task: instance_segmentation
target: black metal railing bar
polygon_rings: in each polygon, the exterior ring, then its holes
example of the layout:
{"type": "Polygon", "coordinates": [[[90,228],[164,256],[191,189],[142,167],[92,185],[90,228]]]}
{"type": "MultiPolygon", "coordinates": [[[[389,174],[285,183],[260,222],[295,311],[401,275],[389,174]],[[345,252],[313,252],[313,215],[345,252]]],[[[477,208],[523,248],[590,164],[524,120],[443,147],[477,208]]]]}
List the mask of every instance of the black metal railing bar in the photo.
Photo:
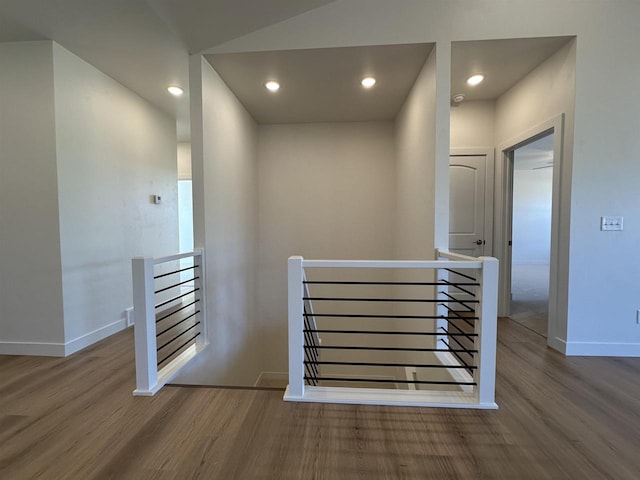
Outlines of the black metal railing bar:
{"type": "Polygon", "coordinates": [[[197,268],[200,266],[198,265],[192,265],[194,266],[186,267],[181,269],[166,273],[155,276],[154,275],[154,280],[155,280],[179,273],[197,268]]]}
{"type": "Polygon", "coordinates": [[[186,296],[193,294],[194,294],[201,289],[199,288],[195,288],[195,289],[189,292],[182,294],[163,302],[159,304],[155,305],[155,309],[157,309],[168,304],[186,296]]]}
{"type": "MultiPolygon", "coordinates": [[[[456,288],[461,291],[474,297],[475,299],[476,295],[475,293],[471,291],[461,287],[460,284],[453,283],[446,280],[440,280],[445,284],[443,285],[450,286],[456,288]]],[[[475,286],[479,286],[479,284],[476,284],[471,283],[465,285],[475,286]]]]}
{"type": "Polygon", "coordinates": [[[446,271],[455,274],[472,281],[477,283],[477,279],[476,278],[466,274],[461,273],[458,271],[453,269],[445,268],[444,269],[442,269],[446,271]]]}
{"type": "MultiPolygon", "coordinates": [[[[462,352],[457,352],[460,353],[464,353],[468,355],[473,358],[473,353],[471,352],[476,352],[470,350],[464,345],[454,337],[452,335],[451,340],[453,340],[462,350],[462,352]]],[[[447,347],[447,348],[451,348],[449,344],[443,339],[441,337],[440,341],[444,343],[447,347]]]]}
{"type": "Polygon", "coordinates": [[[314,387],[318,384],[317,377],[319,374],[318,363],[319,354],[316,346],[315,337],[311,332],[309,317],[306,306],[303,306],[304,317],[304,333],[305,345],[312,348],[304,350],[305,356],[304,366],[307,376],[311,378],[311,383],[314,387]]]}
{"type": "Polygon", "coordinates": [[[198,279],[201,277],[196,276],[196,277],[177,283],[161,289],[154,291],[154,294],[162,293],[163,292],[179,286],[193,281],[198,279]]]}
{"type": "Polygon", "coordinates": [[[449,350],[433,348],[407,347],[393,347],[375,346],[371,347],[359,346],[348,346],[326,345],[319,345],[314,347],[304,346],[305,349],[311,348],[324,349],[351,350],[372,351],[401,351],[414,352],[412,351],[421,352],[442,352],[447,351],[461,353],[477,353],[477,350],[461,349],[449,349],[449,350]]]}
{"type": "Polygon", "coordinates": [[[170,358],[176,353],[191,342],[195,340],[200,334],[201,336],[201,332],[197,332],[193,337],[188,340],[165,357],[157,363],[158,367],[160,365],[170,358]]]}
{"type": "MultiPolygon", "coordinates": [[[[339,301],[362,302],[387,302],[420,303],[432,303],[445,302],[460,303],[460,300],[453,298],[452,300],[438,299],[418,299],[414,298],[410,299],[402,298],[380,298],[358,297],[303,297],[303,300],[308,301],[339,301]]],[[[467,303],[479,303],[479,300],[466,300],[467,303]]]]}
{"type": "Polygon", "coordinates": [[[448,285],[479,286],[479,283],[475,282],[455,282],[453,283],[442,279],[437,282],[384,282],[362,281],[303,281],[303,283],[309,285],[313,284],[318,285],[353,285],[384,286],[391,286],[395,285],[402,286],[441,286],[448,285]],[[445,282],[447,283],[440,283],[445,282]]]}
{"type": "Polygon", "coordinates": [[[308,316],[321,317],[346,318],[370,318],[399,319],[439,319],[443,316],[433,315],[397,315],[375,314],[344,314],[322,313],[314,313],[315,314],[308,316]]]}
{"type": "Polygon", "coordinates": [[[479,334],[465,332],[456,325],[453,322],[448,325],[454,328],[459,332],[461,333],[454,333],[450,332],[446,329],[443,327],[439,327],[439,329],[443,331],[446,334],[452,336],[463,336],[467,338],[471,341],[473,341],[473,337],[477,337],[478,335],[479,334]]]}
{"type": "Polygon", "coordinates": [[[156,334],[156,338],[162,335],[172,329],[180,325],[189,319],[200,313],[200,311],[198,310],[174,324],[160,332],[156,334]]]}
{"type": "Polygon", "coordinates": [[[461,320],[468,324],[468,325],[472,327],[474,326],[471,320],[478,320],[478,317],[467,317],[463,316],[458,312],[450,308],[447,304],[441,304],[439,305],[447,309],[449,313],[455,315],[456,318],[446,316],[446,319],[450,321],[453,320],[461,320]]]}
{"type": "Polygon", "coordinates": [[[179,334],[159,347],[157,349],[158,352],[167,346],[199,325],[200,323],[198,320],[197,322],[179,334]]]}
{"type": "Polygon", "coordinates": [[[438,292],[448,297],[448,301],[447,299],[441,299],[441,301],[452,303],[456,303],[461,305],[466,308],[468,312],[474,312],[474,308],[470,307],[467,303],[479,303],[479,300],[462,300],[455,297],[445,292],[438,292]]]}
{"type": "MultiPolygon", "coordinates": [[[[405,331],[389,331],[367,330],[347,330],[325,329],[308,329],[305,325],[304,333],[323,333],[346,334],[355,334],[378,335],[398,335],[421,336],[438,336],[442,334],[435,332],[405,331]]],[[[449,335],[470,337],[468,336],[477,336],[477,334],[471,334],[462,332],[464,333],[448,333],[449,335]]]]}
{"type": "Polygon", "coordinates": [[[389,367],[403,367],[426,368],[442,368],[447,369],[451,368],[456,369],[462,368],[465,369],[469,368],[474,369],[478,368],[474,366],[458,365],[430,364],[404,363],[389,363],[367,362],[351,362],[329,361],[319,361],[318,364],[323,365],[329,365],[362,366],[389,367]]]}
{"type": "MultiPolygon", "coordinates": [[[[373,378],[367,379],[335,377],[317,377],[317,381],[326,381],[349,382],[360,382],[390,383],[399,384],[397,383],[416,384],[450,385],[465,385],[472,386],[476,385],[476,382],[466,382],[444,381],[410,380],[383,379],[373,378]]],[[[303,379],[308,380],[306,376],[303,379]]]]}
{"type": "Polygon", "coordinates": [[[177,309],[173,310],[169,313],[161,317],[156,319],[156,323],[160,323],[159,322],[168,318],[185,309],[195,304],[200,301],[200,299],[196,299],[196,300],[177,309]]]}
{"type": "Polygon", "coordinates": [[[475,368],[467,364],[467,362],[457,353],[462,353],[462,352],[451,349],[449,345],[444,339],[439,340],[447,346],[447,350],[440,350],[443,351],[447,351],[453,353],[453,354],[466,368],[470,374],[473,374],[472,370],[475,368]]]}

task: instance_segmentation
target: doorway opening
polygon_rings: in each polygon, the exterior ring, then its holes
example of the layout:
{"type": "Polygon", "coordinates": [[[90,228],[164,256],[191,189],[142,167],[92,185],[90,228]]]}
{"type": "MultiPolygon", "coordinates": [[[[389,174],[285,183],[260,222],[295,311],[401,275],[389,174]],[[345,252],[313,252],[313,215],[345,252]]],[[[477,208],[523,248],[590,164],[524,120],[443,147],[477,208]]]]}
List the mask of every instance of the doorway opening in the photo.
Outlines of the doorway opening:
{"type": "Polygon", "coordinates": [[[558,334],[565,328],[566,318],[560,315],[558,290],[560,285],[559,276],[560,262],[558,253],[560,244],[561,176],[564,115],[562,114],[522,133],[510,142],[497,146],[501,161],[496,162],[496,177],[501,179],[496,197],[496,219],[495,254],[500,262],[499,295],[499,316],[512,318],[547,338],[548,345],[559,350],[558,334]]]}
{"type": "Polygon", "coordinates": [[[539,138],[516,148],[510,152],[512,178],[511,241],[511,277],[510,318],[541,335],[547,337],[549,294],[552,198],[554,157],[553,152],[554,134],[551,132],[539,138]]]}

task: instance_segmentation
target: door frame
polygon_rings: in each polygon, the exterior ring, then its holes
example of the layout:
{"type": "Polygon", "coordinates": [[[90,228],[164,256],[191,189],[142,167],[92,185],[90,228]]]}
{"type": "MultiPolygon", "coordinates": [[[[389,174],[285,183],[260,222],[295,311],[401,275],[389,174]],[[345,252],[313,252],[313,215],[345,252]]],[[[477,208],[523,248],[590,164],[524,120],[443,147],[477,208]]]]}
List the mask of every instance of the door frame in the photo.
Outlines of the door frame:
{"type": "Polygon", "coordinates": [[[485,211],[484,220],[484,238],[485,242],[484,249],[484,256],[494,256],[494,227],[494,188],[495,166],[495,157],[493,148],[479,147],[471,147],[467,148],[451,148],[449,156],[485,156],[485,187],[484,204],[485,211]]]}
{"type": "Polygon", "coordinates": [[[557,344],[559,329],[559,304],[558,293],[559,279],[560,215],[561,210],[564,130],[564,114],[560,114],[523,132],[510,140],[499,145],[496,150],[499,160],[496,164],[495,219],[495,255],[499,261],[499,290],[498,313],[500,317],[510,315],[512,251],[509,243],[512,233],[513,189],[513,151],[551,133],[554,133],[554,155],[551,218],[551,228],[548,329],[547,333],[548,345],[563,352],[562,347],[557,344]]]}

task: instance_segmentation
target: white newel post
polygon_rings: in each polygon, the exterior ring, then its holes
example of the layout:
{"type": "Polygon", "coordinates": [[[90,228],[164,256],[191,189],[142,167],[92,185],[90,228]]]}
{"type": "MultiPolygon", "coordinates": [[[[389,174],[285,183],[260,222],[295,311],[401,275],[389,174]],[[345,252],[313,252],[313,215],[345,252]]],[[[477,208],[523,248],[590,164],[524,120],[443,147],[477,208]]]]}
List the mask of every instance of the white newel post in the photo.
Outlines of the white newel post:
{"type": "Polygon", "coordinates": [[[157,363],[155,319],[153,258],[141,257],[134,257],[132,263],[134,314],[135,357],[136,369],[136,390],[132,393],[137,396],[143,396],[152,395],[158,380],[157,363]]]}
{"type": "Polygon", "coordinates": [[[491,257],[479,257],[483,265],[481,272],[478,293],[479,302],[476,313],[479,319],[476,329],[476,344],[478,348],[476,378],[479,404],[495,404],[496,351],[497,343],[497,309],[498,287],[498,260],[491,257]]]}
{"type": "Polygon", "coordinates": [[[304,397],[304,367],[303,316],[304,312],[303,289],[303,268],[302,263],[304,259],[300,256],[293,256],[288,259],[288,329],[289,351],[289,382],[288,393],[290,397],[304,397]]]}

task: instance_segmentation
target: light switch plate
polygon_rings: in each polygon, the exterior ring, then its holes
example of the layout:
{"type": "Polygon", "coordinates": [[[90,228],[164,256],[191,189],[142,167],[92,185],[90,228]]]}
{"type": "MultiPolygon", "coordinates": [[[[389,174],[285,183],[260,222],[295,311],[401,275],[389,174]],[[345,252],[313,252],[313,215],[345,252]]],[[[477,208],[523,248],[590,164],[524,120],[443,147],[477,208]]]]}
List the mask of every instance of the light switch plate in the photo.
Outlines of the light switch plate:
{"type": "Polygon", "coordinates": [[[601,225],[600,227],[601,231],[623,231],[623,216],[601,216],[601,225]]]}

